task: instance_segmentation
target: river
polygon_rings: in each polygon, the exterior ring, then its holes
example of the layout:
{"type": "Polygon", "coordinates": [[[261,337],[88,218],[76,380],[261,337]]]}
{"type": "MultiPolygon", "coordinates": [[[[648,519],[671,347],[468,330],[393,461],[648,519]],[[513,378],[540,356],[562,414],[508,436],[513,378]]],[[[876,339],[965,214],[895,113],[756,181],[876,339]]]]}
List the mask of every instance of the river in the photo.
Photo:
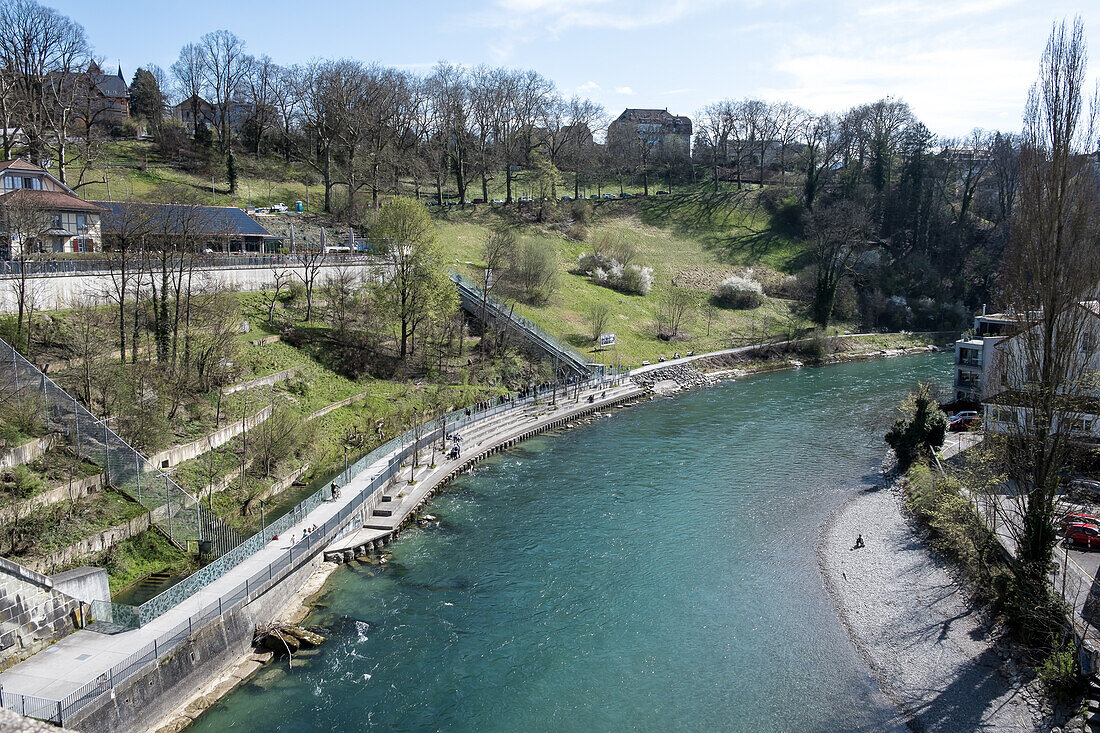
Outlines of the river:
{"type": "Polygon", "coordinates": [[[755,730],[881,730],[897,723],[897,713],[879,691],[837,619],[817,568],[815,549],[821,524],[846,497],[874,478],[883,454],[882,435],[904,393],[922,379],[947,389],[952,371],[948,354],[862,362],[754,376],[624,410],[584,428],[534,439],[483,463],[449,487],[429,505],[442,526],[405,532],[385,567],[352,564],[334,573],[308,623],[323,626],[330,641],[286,670],[286,663],[270,665],[200,718],[193,731],[466,730],[470,731],[755,730]]]}

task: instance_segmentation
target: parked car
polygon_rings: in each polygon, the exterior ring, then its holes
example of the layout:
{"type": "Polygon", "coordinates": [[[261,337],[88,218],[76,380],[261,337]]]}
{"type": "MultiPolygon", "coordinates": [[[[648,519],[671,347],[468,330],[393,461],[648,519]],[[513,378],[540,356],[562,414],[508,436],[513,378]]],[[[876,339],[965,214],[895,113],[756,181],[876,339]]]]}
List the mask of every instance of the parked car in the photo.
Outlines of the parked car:
{"type": "Polygon", "coordinates": [[[517,200],[521,203],[529,203],[533,200],[529,197],[521,197],[517,200]]]}
{"type": "Polygon", "coordinates": [[[606,193],[602,195],[603,200],[604,199],[612,199],[616,198],[616,195],[612,193],[606,193]]]}
{"type": "Polygon", "coordinates": [[[493,204],[500,204],[504,203],[503,200],[499,199],[492,199],[491,202],[493,204]]]}
{"type": "Polygon", "coordinates": [[[658,195],[667,195],[671,192],[662,190],[659,190],[655,193],[658,195]]]}
{"type": "Polygon", "coordinates": [[[483,204],[485,203],[485,199],[481,198],[474,198],[471,203],[476,205],[477,204],[483,204]]]}
{"type": "Polygon", "coordinates": [[[592,194],[587,197],[591,200],[599,199],[601,197],[597,194],[592,194]]]}
{"type": "Polygon", "coordinates": [[[621,196],[621,198],[633,198],[635,195],[631,193],[627,192],[624,192],[621,196]]]}
{"type": "Polygon", "coordinates": [[[961,411],[949,417],[949,422],[953,422],[960,419],[971,417],[978,417],[979,413],[976,411],[971,411],[961,411]]]}
{"type": "Polygon", "coordinates": [[[953,432],[959,432],[980,427],[982,420],[980,414],[976,411],[961,411],[948,418],[949,423],[948,429],[953,432]]]}
{"type": "Polygon", "coordinates": [[[1095,547],[1100,548],[1100,527],[1092,524],[1071,524],[1064,532],[1065,538],[1071,543],[1077,545],[1083,545],[1088,549],[1095,547]]]}
{"type": "Polygon", "coordinates": [[[1100,518],[1083,512],[1069,512],[1059,519],[1063,531],[1071,525],[1080,524],[1084,524],[1096,526],[1100,526],[1100,518]]]}
{"type": "Polygon", "coordinates": [[[560,198],[561,201],[566,202],[574,200],[572,196],[565,195],[560,198]]]}
{"type": "Polygon", "coordinates": [[[276,203],[272,204],[268,207],[270,211],[280,213],[287,213],[288,209],[287,205],[283,203],[276,203]]]}

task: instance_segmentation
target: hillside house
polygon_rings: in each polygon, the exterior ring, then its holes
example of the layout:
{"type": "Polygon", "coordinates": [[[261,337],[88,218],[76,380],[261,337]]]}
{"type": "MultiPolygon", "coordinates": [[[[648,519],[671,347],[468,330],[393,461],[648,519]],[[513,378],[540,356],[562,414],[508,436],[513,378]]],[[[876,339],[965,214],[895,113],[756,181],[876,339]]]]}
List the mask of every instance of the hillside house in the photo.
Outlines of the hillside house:
{"type": "Polygon", "coordinates": [[[628,108],[608,126],[608,140],[621,139],[638,139],[651,148],[657,156],[689,158],[691,149],[692,123],[689,117],[672,115],[667,109],[636,109],[628,108]]]}
{"type": "Polygon", "coordinates": [[[85,201],[43,168],[21,159],[0,162],[0,228],[4,235],[0,240],[0,259],[7,260],[33,253],[90,252],[101,248],[101,218],[104,208],[92,202],[85,201]]]}

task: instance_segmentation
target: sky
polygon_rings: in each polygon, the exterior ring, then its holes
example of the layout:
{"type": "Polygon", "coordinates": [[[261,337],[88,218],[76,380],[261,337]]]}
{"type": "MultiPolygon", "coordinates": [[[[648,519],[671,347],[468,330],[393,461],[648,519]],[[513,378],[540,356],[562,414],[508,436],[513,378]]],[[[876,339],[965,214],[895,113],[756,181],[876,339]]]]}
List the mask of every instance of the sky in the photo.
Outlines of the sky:
{"type": "MultiPolygon", "coordinates": [[[[964,136],[976,127],[1018,132],[1026,99],[1053,23],[1080,15],[1094,48],[1100,48],[1100,3],[1095,0],[884,0],[875,3],[838,0],[484,0],[480,2],[337,0],[251,2],[247,0],[107,0],[39,0],[83,24],[96,53],[112,68],[120,62],[128,81],[137,67],[154,63],[168,70],[183,45],[214,29],[229,29],[245,41],[252,55],[268,54],[278,63],[304,63],[312,59],[348,57],[424,73],[439,61],[475,66],[480,63],[534,69],[553,80],[565,97],[580,94],[600,103],[612,118],[628,107],[664,108],[693,117],[704,106],[717,100],[750,98],[790,101],[817,113],[839,111],[888,96],[904,100],[932,131],[944,137],[964,136]]],[[[1099,60],[1090,69],[1090,90],[1100,70],[1099,60]]]]}

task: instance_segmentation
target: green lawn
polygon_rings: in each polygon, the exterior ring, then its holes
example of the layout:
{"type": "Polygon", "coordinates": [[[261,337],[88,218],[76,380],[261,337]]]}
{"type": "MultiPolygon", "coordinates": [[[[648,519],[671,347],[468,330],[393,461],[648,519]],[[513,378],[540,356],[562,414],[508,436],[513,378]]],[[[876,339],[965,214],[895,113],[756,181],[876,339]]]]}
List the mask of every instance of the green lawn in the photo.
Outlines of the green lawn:
{"type": "Polygon", "coordinates": [[[706,203],[689,196],[676,205],[646,200],[603,202],[593,208],[586,242],[575,242],[550,229],[518,223],[509,212],[455,209],[436,213],[437,228],[448,265],[480,282],[483,268],[481,247],[491,227],[510,226],[522,237],[554,251],[559,264],[558,288],[548,304],[541,306],[519,305],[516,310],[600,362],[633,365],[693,350],[697,352],[726,348],[763,333],[784,335],[809,325],[791,300],[769,298],[758,308],[745,310],[715,309],[708,312],[705,307],[716,285],[727,276],[755,264],[781,273],[798,272],[807,255],[803,244],[775,233],[746,250],[735,244],[758,230],[767,230],[767,216],[753,208],[741,209],[742,196],[719,195],[719,202],[706,203]],[[637,252],[636,262],[654,268],[654,286],[647,296],[626,295],[591,282],[589,278],[573,273],[579,255],[591,249],[591,242],[603,236],[626,239],[637,252]],[[674,286],[690,291],[694,304],[681,329],[683,337],[669,343],[656,337],[655,314],[662,297],[674,286]],[[594,352],[588,325],[590,309],[599,302],[608,305],[613,313],[611,330],[616,333],[617,346],[605,352],[594,352]],[[670,226],[657,226],[657,206],[669,208],[670,226]]]}

